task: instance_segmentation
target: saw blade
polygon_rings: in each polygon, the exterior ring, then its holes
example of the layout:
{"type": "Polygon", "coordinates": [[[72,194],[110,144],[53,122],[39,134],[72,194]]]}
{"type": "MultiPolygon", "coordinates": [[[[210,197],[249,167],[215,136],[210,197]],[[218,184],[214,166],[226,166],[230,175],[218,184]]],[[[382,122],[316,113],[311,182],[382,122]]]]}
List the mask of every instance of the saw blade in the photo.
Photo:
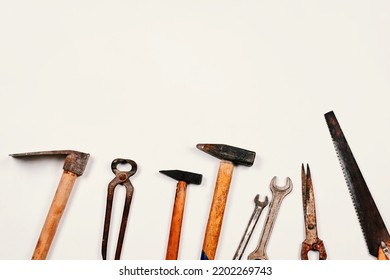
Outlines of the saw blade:
{"type": "Polygon", "coordinates": [[[383,220],[376,205],[355,159],[333,111],[324,114],[333,142],[334,146],[340,162],[344,175],[360,224],[370,254],[376,257],[378,256],[378,249],[381,245],[381,242],[390,239],[390,237],[383,220]]]}

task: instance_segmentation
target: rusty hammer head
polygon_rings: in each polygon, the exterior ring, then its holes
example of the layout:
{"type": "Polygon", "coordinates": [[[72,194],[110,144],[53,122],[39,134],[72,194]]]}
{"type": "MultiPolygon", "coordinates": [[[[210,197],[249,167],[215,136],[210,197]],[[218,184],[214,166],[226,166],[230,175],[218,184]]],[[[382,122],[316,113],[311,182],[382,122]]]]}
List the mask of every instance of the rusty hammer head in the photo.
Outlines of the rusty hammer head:
{"type": "Polygon", "coordinates": [[[200,185],[202,180],[202,176],[201,174],[193,173],[185,171],[179,170],[161,170],[159,172],[168,176],[178,181],[183,181],[187,183],[188,184],[193,184],[200,185]]]}
{"type": "Polygon", "coordinates": [[[229,161],[237,165],[252,166],[254,162],[256,153],[252,151],[245,150],[240,148],[227,145],[223,144],[197,144],[197,148],[209,154],[222,160],[229,161]]]}
{"type": "Polygon", "coordinates": [[[47,151],[33,152],[13,154],[9,155],[13,157],[18,157],[23,158],[21,157],[40,156],[46,156],[57,155],[66,156],[63,168],[66,171],[76,174],[77,176],[81,176],[83,173],[87,164],[89,158],[89,154],[77,151],[71,150],[58,150],[54,151],[47,151]]]}

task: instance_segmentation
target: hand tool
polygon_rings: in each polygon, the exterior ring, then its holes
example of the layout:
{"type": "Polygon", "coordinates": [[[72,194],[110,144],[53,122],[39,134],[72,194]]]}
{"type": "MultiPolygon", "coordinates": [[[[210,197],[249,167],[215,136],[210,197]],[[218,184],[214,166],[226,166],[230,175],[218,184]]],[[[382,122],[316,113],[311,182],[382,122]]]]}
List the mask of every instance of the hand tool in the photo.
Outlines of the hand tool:
{"type": "Polygon", "coordinates": [[[255,207],[248,224],[243,236],[233,258],[233,260],[240,260],[245,250],[253,232],[261,214],[263,209],[268,205],[268,197],[266,196],[264,201],[260,201],[259,199],[259,195],[258,193],[255,197],[254,201],[255,203],[255,207]]]}
{"type": "Polygon", "coordinates": [[[267,216],[259,242],[256,248],[253,252],[248,255],[248,260],[268,260],[268,257],[266,253],[266,249],[276,218],[282,202],[286,195],[288,195],[292,190],[293,186],[290,178],[287,177],[285,186],[279,188],[276,184],[276,177],[273,177],[270,184],[270,188],[273,196],[269,207],[267,216]]]}
{"type": "Polygon", "coordinates": [[[101,251],[103,260],[107,260],[107,250],[109,234],[111,217],[112,207],[114,196],[115,189],[118,185],[122,185],[126,188],[125,200],[121,222],[116,249],[115,256],[115,260],[119,260],[120,258],[126,229],[130,206],[134,190],[129,178],[135,174],[137,170],[137,164],[133,160],[127,159],[118,158],[113,160],[111,164],[111,168],[115,176],[113,180],[109,183],[108,187],[106,207],[104,227],[103,234],[102,243],[102,247],[101,251]],[[117,168],[119,164],[127,164],[131,165],[131,170],[127,171],[121,171],[117,168]]]}
{"type": "Polygon", "coordinates": [[[369,252],[373,256],[377,257],[379,259],[386,259],[386,257],[381,246],[381,242],[384,242],[388,247],[390,244],[390,237],[383,220],[372,196],[355,159],[333,111],[331,111],[325,114],[325,117],[342,170],[358,217],[369,252]]]}
{"type": "Polygon", "coordinates": [[[46,258],[57,229],[59,223],[62,216],[71,192],[77,178],[77,177],[82,175],[86,167],[89,158],[89,154],[71,150],[59,150],[55,151],[46,151],[11,154],[10,156],[18,158],[22,158],[34,156],[48,156],[57,155],[66,156],[65,159],[63,169],[63,173],[58,186],[43,227],[32,257],[33,260],[41,260],[46,258]]]}
{"type": "Polygon", "coordinates": [[[218,173],[215,186],[212,203],[204,238],[203,248],[201,256],[201,260],[211,260],[215,258],[218,243],[228,194],[234,165],[252,166],[255,158],[255,152],[223,144],[198,144],[197,148],[211,155],[221,159],[218,173]]]}
{"type": "Polygon", "coordinates": [[[326,250],[322,240],[318,238],[317,231],[317,227],[316,214],[314,194],[313,187],[309,165],[307,163],[307,174],[305,171],[303,163],[301,170],[302,186],[302,191],[303,207],[305,224],[305,228],[306,238],[302,243],[301,252],[301,260],[308,260],[308,251],[319,251],[319,260],[326,260],[327,256],[326,250]]]}
{"type": "Polygon", "coordinates": [[[170,230],[168,243],[166,253],[166,260],[177,260],[179,248],[181,232],[184,210],[186,195],[187,184],[193,184],[200,185],[202,180],[202,175],[200,174],[179,170],[161,170],[159,172],[168,176],[178,181],[176,189],[175,199],[172,214],[170,230]]]}

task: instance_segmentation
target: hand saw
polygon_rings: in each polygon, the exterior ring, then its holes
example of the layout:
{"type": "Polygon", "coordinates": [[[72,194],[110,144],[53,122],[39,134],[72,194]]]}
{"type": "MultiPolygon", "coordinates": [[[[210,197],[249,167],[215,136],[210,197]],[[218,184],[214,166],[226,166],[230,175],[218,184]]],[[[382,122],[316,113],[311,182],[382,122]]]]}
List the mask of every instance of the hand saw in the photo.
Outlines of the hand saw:
{"type": "Polygon", "coordinates": [[[383,220],[376,205],[360,170],[349,146],[333,111],[331,111],[325,114],[325,118],[342,168],[349,191],[354,204],[355,208],[366,243],[370,254],[380,259],[387,259],[385,253],[387,249],[386,245],[383,249],[383,243],[390,247],[390,237],[383,220]]]}

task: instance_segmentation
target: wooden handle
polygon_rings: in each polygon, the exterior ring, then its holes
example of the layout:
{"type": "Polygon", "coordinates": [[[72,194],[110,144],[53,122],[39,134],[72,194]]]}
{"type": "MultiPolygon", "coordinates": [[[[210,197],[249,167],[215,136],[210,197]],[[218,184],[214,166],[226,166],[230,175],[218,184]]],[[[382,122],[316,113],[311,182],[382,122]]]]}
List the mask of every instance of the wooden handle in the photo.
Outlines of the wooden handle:
{"type": "Polygon", "coordinates": [[[51,205],[48,213],[34,252],[32,258],[34,260],[41,260],[46,259],[49,250],[53,239],[55,235],[57,228],[66,205],[72,189],[77,178],[75,174],[70,172],[64,171],[63,173],[56,192],[51,205]]]}
{"type": "Polygon", "coordinates": [[[177,260],[180,240],[181,230],[184,211],[184,208],[186,196],[186,191],[187,183],[183,181],[179,181],[177,185],[174,205],[172,213],[170,232],[166,254],[166,260],[177,260]]]}
{"type": "Polygon", "coordinates": [[[201,257],[202,260],[213,260],[215,257],[221,229],[228,194],[234,166],[232,162],[228,161],[221,161],[219,169],[216,183],[211,207],[205,234],[204,238],[203,249],[201,257]]]}
{"type": "MultiPolygon", "coordinates": [[[[378,254],[378,258],[376,259],[381,260],[389,260],[386,256],[381,247],[379,247],[378,254]]],[[[385,242],[386,245],[389,249],[390,247],[390,242],[385,242]]]]}

